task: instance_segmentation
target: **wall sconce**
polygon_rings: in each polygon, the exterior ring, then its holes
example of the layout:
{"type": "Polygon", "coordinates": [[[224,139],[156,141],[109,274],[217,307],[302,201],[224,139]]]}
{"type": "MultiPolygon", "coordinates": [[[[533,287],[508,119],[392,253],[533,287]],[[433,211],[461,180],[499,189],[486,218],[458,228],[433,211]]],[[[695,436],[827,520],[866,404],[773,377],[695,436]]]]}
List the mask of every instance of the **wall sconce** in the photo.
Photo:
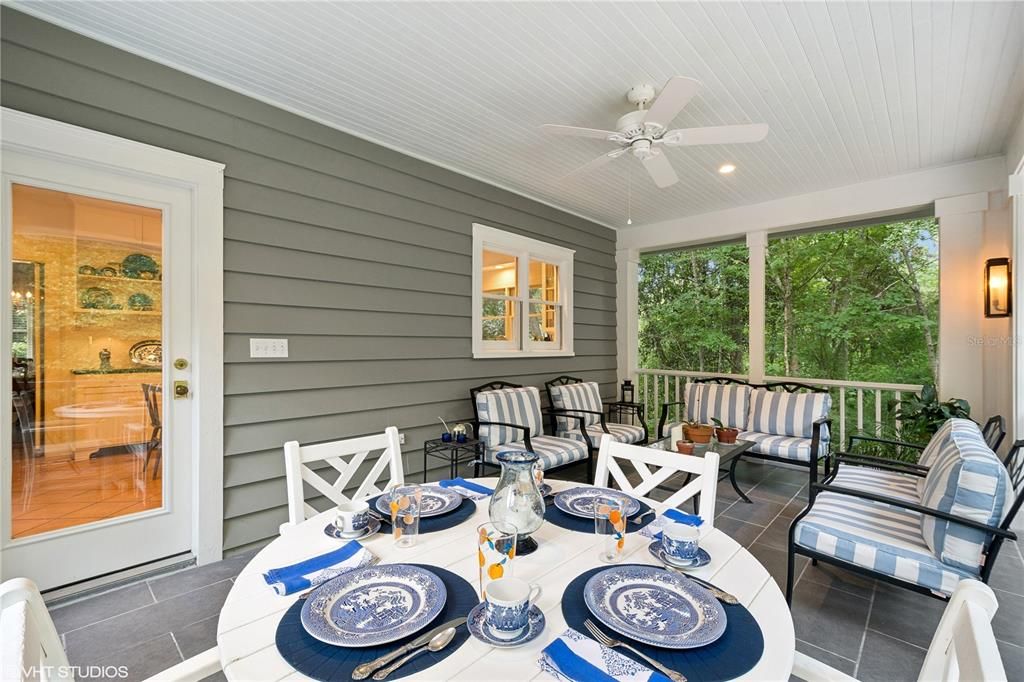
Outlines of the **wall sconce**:
{"type": "Polygon", "coordinates": [[[986,318],[1010,317],[1012,310],[1012,289],[1010,259],[1005,257],[988,259],[985,263],[984,279],[985,289],[984,314],[986,318]]]}

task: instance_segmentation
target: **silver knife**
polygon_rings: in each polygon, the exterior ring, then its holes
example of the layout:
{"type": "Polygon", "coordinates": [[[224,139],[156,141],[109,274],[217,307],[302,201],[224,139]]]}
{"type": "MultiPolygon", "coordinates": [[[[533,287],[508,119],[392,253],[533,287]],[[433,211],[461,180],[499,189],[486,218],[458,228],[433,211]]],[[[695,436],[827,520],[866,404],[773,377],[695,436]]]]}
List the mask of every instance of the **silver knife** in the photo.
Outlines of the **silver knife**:
{"type": "Polygon", "coordinates": [[[718,600],[731,605],[739,604],[739,600],[733,595],[721,589],[709,582],[701,578],[692,575],[686,574],[693,581],[709,590],[718,600]]]}
{"type": "Polygon", "coordinates": [[[434,628],[405,645],[372,661],[360,665],[355,668],[351,676],[353,680],[362,680],[368,677],[374,672],[399,657],[418,647],[426,645],[435,635],[451,627],[458,627],[467,621],[466,617],[459,617],[434,628]]]}

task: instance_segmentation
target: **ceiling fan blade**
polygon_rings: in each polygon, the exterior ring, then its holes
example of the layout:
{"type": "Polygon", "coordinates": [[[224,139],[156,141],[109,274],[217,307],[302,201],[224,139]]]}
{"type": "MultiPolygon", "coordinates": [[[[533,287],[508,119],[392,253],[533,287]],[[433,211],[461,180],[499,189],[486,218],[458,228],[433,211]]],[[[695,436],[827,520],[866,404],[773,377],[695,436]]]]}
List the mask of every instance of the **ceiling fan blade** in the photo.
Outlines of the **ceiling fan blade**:
{"type": "Polygon", "coordinates": [[[548,133],[553,134],[567,136],[587,137],[607,140],[619,134],[614,131],[609,131],[571,126],[552,124],[544,124],[540,128],[548,133]]]}
{"type": "Polygon", "coordinates": [[[663,188],[668,187],[678,182],[678,177],[667,157],[664,153],[658,153],[643,160],[643,164],[651,177],[659,188],[663,188]]]}
{"type": "Polygon", "coordinates": [[[678,76],[670,79],[649,109],[644,119],[644,123],[656,123],[664,128],[676,117],[697,92],[701,85],[700,81],[691,78],[678,76]]]}
{"type": "Polygon", "coordinates": [[[719,126],[670,130],[662,138],[663,143],[668,146],[689,146],[715,144],[749,143],[762,141],[768,135],[769,127],[765,124],[746,124],[742,125],[719,126]]]}
{"type": "Polygon", "coordinates": [[[626,152],[628,148],[619,148],[602,155],[565,175],[560,179],[563,181],[574,178],[579,175],[585,174],[603,166],[626,152]]]}

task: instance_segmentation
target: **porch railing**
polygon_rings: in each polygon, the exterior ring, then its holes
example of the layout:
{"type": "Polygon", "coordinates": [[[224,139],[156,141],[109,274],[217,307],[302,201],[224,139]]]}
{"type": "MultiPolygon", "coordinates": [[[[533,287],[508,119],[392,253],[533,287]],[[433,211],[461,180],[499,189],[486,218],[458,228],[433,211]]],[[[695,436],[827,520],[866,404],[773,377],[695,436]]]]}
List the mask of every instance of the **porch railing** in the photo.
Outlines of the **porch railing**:
{"type": "MultiPolygon", "coordinates": [[[[897,407],[906,394],[920,394],[922,385],[828,380],[822,379],[768,376],[765,382],[792,381],[827,388],[832,397],[833,441],[835,446],[845,446],[847,434],[864,433],[899,435],[901,428],[897,415],[897,407]]],[[[663,403],[683,400],[687,379],[714,376],[723,376],[748,381],[748,375],[656,369],[639,369],[635,371],[637,378],[637,400],[645,405],[652,434],[656,428],[663,403]]],[[[680,421],[685,414],[677,404],[669,409],[670,420],[680,421]]]]}

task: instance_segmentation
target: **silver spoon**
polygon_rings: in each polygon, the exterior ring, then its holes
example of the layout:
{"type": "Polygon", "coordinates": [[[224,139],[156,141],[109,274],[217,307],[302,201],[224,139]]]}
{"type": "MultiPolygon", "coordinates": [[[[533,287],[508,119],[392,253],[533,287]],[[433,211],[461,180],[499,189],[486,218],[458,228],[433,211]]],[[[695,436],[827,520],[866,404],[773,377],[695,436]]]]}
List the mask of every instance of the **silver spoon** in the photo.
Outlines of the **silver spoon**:
{"type": "Polygon", "coordinates": [[[439,651],[448,645],[454,637],[456,632],[456,628],[451,627],[434,636],[427,645],[419,648],[399,660],[393,664],[383,669],[376,672],[373,676],[373,680],[384,680],[390,674],[416,656],[426,651],[435,652],[439,651]]]}

